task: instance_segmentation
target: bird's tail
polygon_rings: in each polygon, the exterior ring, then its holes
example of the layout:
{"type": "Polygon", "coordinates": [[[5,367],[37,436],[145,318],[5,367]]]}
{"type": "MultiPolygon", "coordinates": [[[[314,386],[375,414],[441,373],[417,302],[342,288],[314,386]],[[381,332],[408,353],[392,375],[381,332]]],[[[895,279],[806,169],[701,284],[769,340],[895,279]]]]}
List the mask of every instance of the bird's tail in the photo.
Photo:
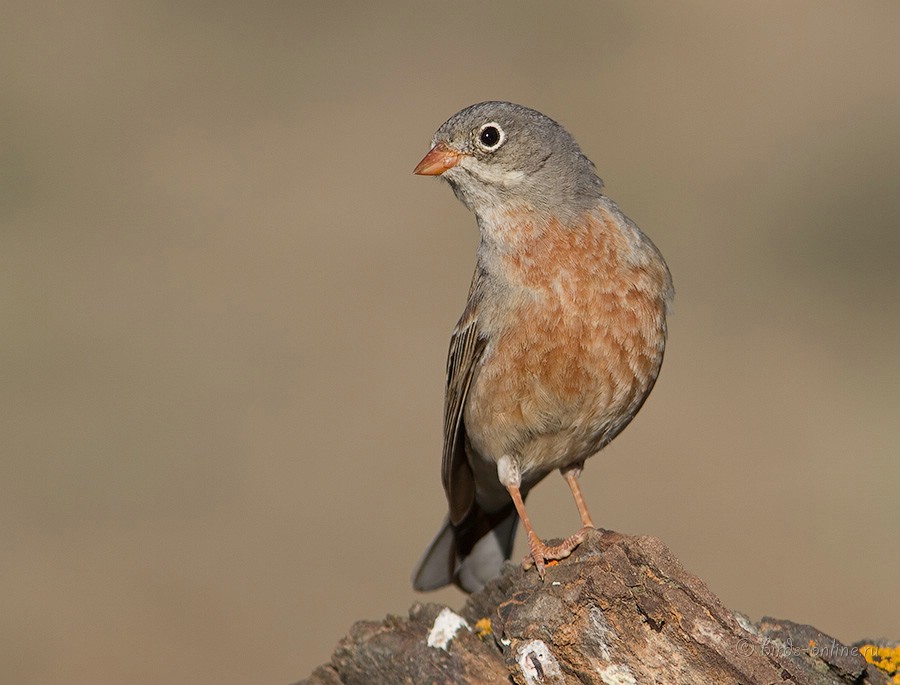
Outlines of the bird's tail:
{"type": "Polygon", "coordinates": [[[476,504],[460,524],[454,525],[447,519],[417,565],[412,578],[414,589],[422,591],[435,590],[452,583],[469,593],[480,590],[487,581],[498,575],[505,560],[509,559],[512,553],[517,525],[519,519],[515,507],[511,504],[494,513],[487,513],[476,504]]]}

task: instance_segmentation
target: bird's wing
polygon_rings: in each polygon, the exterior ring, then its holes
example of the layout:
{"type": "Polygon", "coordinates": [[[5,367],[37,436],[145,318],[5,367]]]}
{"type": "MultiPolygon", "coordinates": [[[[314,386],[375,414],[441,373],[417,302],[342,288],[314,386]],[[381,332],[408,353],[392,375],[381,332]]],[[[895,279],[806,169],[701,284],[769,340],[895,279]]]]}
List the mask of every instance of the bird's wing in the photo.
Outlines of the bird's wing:
{"type": "Polygon", "coordinates": [[[474,477],[466,455],[463,416],[467,394],[485,346],[485,340],[479,336],[478,321],[478,302],[480,298],[480,278],[477,270],[470,288],[467,306],[451,337],[446,373],[447,383],[445,399],[443,452],[442,459],[442,479],[448,500],[450,521],[454,524],[460,523],[469,511],[474,501],[475,491],[474,477]]]}

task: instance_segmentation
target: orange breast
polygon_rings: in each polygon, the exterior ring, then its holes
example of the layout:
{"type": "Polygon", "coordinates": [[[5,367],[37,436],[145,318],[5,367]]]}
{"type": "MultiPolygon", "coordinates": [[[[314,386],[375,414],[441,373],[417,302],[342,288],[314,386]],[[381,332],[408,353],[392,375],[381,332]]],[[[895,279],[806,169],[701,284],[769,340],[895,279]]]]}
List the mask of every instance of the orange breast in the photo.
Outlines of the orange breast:
{"type": "Polygon", "coordinates": [[[494,461],[505,454],[518,455],[524,471],[548,471],[586,459],[616,434],[635,414],[659,373],[665,341],[665,300],[668,287],[668,271],[651,243],[634,242],[612,215],[606,212],[573,229],[551,223],[540,231],[519,231],[526,238],[495,265],[506,285],[485,293],[478,319],[490,316],[495,324],[467,401],[464,418],[471,445],[481,456],[494,461]]]}

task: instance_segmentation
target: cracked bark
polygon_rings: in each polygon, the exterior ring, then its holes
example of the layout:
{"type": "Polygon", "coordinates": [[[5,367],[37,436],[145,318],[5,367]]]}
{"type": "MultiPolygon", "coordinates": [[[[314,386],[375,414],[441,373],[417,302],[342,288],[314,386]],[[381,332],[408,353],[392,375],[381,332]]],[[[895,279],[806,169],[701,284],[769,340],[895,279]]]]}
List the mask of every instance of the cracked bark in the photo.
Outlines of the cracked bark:
{"type": "Polygon", "coordinates": [[[725,608],[700,579],[685,570],[661,541],[651,537],[630,537],[607,531],[595,531],[568,559],[548,568],[545,581],[509,563],[499,577],[470,597],[459,614],[467,623],[442,647],[436,630],[429,647],[429,637],[444,607],[434,604],[414,604],[407,617],[390,616],[383,621],[359,621],[339,644],[330,662],[318,668],[302,685],[349,685],[379,683],[497,683],[527,685],[568,683],[618,685],[653,683],[696,685],[701,683],[831,685],[887,685],[887,676],[864,660],[857,648],[844,645],[809,626],[764,617],[757,625],[725,608]],[[486,625],[483,619],[490,619],[490,632],[474,629],[486,625]]]}

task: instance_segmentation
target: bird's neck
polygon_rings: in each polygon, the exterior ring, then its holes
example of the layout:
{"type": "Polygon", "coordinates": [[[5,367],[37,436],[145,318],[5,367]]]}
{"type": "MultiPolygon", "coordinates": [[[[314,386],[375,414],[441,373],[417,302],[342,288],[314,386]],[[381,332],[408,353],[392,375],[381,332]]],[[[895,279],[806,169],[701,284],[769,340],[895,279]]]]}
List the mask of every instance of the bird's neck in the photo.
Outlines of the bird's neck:
{"type": "Polygon", "coordinates": [[[576,221],[563,222],[532,207],[517,207],[510,210],[489,212],[478,216],[481,239],[478,251],[478,268],[495,283],[510,288],[528,287],[527,282],[531,276],[539,278],[538,271],[545,271],[570,260],[566,255],[576,248],[576,243],[584,242],[584,235],[595,231],[593,223],[586,217],[576,221]]]}
{"type": "Polygon", "coordinates": [[[513,288],[523,287],[529,290],[529,283],[562,277],[577,265],[580,269],[591,271],[600,277],[622,268],[630,268],[645,239],[634,226],[618,215],[614,205],[608,201],[589,211],[562,220],[533,208],[518,207],[511,211],[486,213],[478,216],[481,239],[478,251],[478,268],[496,283],[513,288]]]}

